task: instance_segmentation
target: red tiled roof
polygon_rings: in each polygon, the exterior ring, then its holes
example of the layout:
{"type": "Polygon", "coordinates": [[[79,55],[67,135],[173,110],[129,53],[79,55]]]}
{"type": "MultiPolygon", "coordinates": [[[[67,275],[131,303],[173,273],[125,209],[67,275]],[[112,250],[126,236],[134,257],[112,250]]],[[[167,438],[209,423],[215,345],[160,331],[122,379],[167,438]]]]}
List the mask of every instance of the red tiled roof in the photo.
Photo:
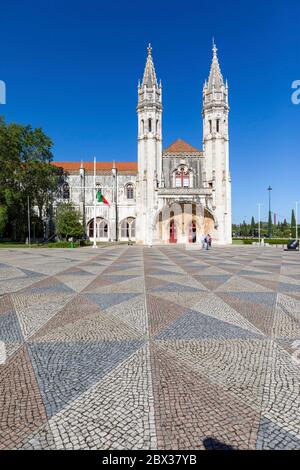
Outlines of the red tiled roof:
{"type": "MultiPolygon", "coordinates": [[[[58,162],[56,161],[51,163],[57,167],[61,167],[65,170],[70,171],[74,171],[79,170],[81,166],[81,162],[58,162]]],[[[116,162],[115,167],[120,171],[137,171],[137,162],[116,162]]],[[[96,162],[96,171],[101,170],[105,171],[113,169],[113,162],[96,162]]],[[[91,172],[94,168],[94,162],[84,162],[83,165],[84,169],[91,172]]]]}
{"type": "Polygon", "coordinates": [[[165,149],[164,148],[164,153],[186,153],[201,152],[202,154],[202,151],[194,147],[183,140],[181,139],[177,139],[177,140],[170,145],[170,146],[165,149]]]}

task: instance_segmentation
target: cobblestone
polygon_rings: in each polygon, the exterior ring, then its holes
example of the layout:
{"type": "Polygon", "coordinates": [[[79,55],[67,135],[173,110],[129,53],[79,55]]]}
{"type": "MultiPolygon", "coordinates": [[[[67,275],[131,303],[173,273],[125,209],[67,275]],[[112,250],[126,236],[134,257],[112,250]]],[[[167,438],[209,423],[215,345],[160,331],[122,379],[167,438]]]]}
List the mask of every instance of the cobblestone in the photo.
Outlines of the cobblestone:
{"type": "Polygon", "coordinates": [[[296,348],[300,338],[300,261],[297,253],[288,253],[276,248],[231,247],[192,251],[179,246],[141,247],[116,246],[95,250],[89,248],[69,249],[1,250],[0,277],[0,341],[4,342],[7,355],[6,363],[0,365],[0,449],[175,449],[185,450],[211,448],[230,449],[300,449],[300,354],[296,348]]]}

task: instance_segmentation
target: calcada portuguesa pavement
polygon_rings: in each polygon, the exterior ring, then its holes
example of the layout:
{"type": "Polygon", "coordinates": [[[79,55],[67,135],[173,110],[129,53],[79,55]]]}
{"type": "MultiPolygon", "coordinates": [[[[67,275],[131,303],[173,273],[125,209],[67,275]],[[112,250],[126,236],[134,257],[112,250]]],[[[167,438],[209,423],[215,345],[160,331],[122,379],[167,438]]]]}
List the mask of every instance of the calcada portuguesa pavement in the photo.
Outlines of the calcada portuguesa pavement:
{"type": "Polygon", "coordinates": [[[188,251],[176,246],[157,247],[119,246],[94,250],[87,248],[72,250],[65,249],[1,250],[0,281],[0,340],[6,356],[0,365],[0,449],[201,449],[209,447],[244,449],[300,449],[300,355],[297,350],[300,337],[300,265],[298,255],[274,248],[238,247],[214,248],[210,251],[188,251]]]}

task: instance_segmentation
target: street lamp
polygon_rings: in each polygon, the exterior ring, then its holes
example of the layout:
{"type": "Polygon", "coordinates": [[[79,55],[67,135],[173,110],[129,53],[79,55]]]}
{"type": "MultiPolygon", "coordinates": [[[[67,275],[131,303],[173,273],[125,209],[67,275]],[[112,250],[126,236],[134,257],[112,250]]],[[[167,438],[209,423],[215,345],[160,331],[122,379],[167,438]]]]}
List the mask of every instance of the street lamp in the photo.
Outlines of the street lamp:
{"type": "Polygon", "coordinates": [[[269,212],[268,229],[268,237],[271,238],[272,236],[272,224],[271,207],[271,193],[272,189],[270,185],[269,186],[267,189],[269,192],[269,212]]]}
{"type": "Polygon", "coordinates": [[[31,245],[31,236],[30,227],[31,223],[30,218],[30,199],[28,195],[27,197],[27,208],[28,224],[28,242],[29,248],[31,245]]]}
{"type": "Polygon", "coordinates": [[[298,201],[295,202],[296,208],[295,218],[296,220],[296,243],[298,240],[298,201]]]}

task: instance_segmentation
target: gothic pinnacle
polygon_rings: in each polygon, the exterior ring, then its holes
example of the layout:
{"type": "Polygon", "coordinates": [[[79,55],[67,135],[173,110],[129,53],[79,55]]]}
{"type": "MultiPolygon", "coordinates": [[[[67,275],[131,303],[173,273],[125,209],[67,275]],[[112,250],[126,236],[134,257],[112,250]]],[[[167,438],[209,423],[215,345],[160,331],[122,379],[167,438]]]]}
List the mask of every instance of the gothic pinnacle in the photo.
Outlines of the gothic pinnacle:
{"type": "Polygon", "coordinates": [[[154,65],[152,55],[152,48],[150,42],[147,48],[147,53],[148,51],[147,58],[142,83],[142,87],[145,86],[148,88],[154,87],[152,86],[158,87],[158,86],[154,65]]]}

